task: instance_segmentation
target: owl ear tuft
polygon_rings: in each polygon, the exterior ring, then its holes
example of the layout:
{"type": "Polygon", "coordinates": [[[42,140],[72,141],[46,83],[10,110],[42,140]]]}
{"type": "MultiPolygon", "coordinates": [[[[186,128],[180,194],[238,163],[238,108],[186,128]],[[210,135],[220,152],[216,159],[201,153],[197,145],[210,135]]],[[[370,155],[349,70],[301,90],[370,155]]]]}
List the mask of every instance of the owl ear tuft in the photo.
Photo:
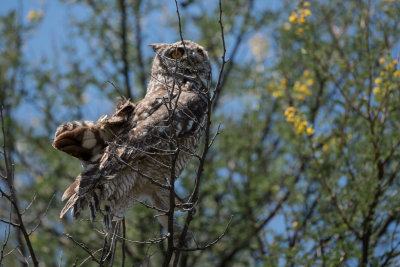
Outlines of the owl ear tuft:
{"type": "Polygon", "coordinates": [[[156,52],[161,48],[166,46],[169,44],[163,43],[151,43],[153,44],[148,44],[148,46],[152,47],[154,51],[155,52],[156,52]]]}

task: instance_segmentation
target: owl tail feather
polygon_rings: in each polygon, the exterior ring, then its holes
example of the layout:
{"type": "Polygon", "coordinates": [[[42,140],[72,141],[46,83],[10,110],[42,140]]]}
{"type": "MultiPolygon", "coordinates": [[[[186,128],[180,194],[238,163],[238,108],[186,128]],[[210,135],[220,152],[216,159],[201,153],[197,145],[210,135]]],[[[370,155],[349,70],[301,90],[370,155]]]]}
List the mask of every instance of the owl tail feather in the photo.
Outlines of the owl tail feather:
{"type": "Polygon", "coordinates": [[[71,188],[74,184],[71,185],[65,192],[63,196],[63,200],[69,197],[68,201],[62,210],[60,214],[61,219],[71,208],[73,218],[76,219],[78,218],[82,210],[88,207],[90,214],[90,220],[93,222],[96,216],[96,213],[100,211],[100,198],[101,190],[95,190],[90,192],[86,192],[83,196],[79,196],[76,192],[79,186],[79,182],[77,186],[73,191],[76,193],[71,193],[72,189],[71,188]]]}
{"type": "Polygon", "coordinates": [[[68,211],[69,210],[72,208],[78,198],[77,194],[73,194],[69,199],[68,201],[62,210],[60,214],[60,219],[64,217],[64,216],[68,211]]]}
{"type": "Polygon", "coordinates": [[[112,227],[112,220],[113,216],[111,212],[110,206],[106,204],[105,206],[105,210],[103,216],[103,226],[105,233],[108,233],[109,231],[112,227]]]}

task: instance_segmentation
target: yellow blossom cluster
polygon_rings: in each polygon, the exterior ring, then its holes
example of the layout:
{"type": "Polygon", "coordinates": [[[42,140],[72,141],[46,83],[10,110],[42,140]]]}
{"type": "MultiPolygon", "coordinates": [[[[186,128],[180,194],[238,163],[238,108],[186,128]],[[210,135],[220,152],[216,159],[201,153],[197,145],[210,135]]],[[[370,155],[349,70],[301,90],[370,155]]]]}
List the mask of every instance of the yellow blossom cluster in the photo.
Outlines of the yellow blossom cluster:
{"type": "Polygon", "coordinates": [[[374,80],[375,86],[373,89],[373,94],[378,97],[380,97],[386,94],[386,92],[391,91],[390,90],[394,89],[395,85],[393,85],[393,80],[400,80],[400,70],[397,69],[398,65],[398,60],[390,58],[385,58],[383,57],[379,59],[380,68],[380,72],[379,70],[380,76],[379,76],[374,80]]]}
{"type": "Polygon", "coordinates": [[[27,20],[30,21],[38,22],[39,21],[43,18],[44,14],[43,11],[39,10],[30,10],[27,15],[27,20]]]}
{"type": "MultiPolygon", "coordinates": [[[[290,16],[289,17],[289,22],[293,24],[300,24],[298,25],[305,24],[307,21],[307,17],[311,16],[312,14],[308,7],[310,7],[310,3],[307,1],[305,1],[299,9],[298,7],[298,10],[292,12],[290,16]]],[[[296,31],[297,34],[301,34],[304,32],[303,28],[299,27],[296,31]]]]}
{"type": "Polygon", "coordinates": [[[274,98],[279,98],[283,96],[286,89],[287,89],[288,85],[287,79],[286,78],[282,78],[279,82],[279,83],[275,81],[270,83],[268,88],[274,98]]]}
{"type": "MultiPolygon", "coordinates": [[[[310,87],[314,84],[314,80],[310,77],[310,72],[307,70],[305,70],[301,78],[298,81],[297,80],[293,86],[294,97],[298,100],[302,101],[306,99],[306,97],[311,95],[311,91],[310,87]]],[[[288,90],[288,80],[285,78],[281,78],[279,82],[277,81],[273,81],[269,84],[268,88],[274,98],[279,98],[283,96],[284,96],[285,92],[291,93],[288,90]]]]}
{"type": "Polygon", "coordinates": [[[305,70],[302,77],[299,81],[296,81],[293,87],[294,93],[295,91],[295,96],[298,100],[303,101],[307,96],[311,95],[311,92],[310,87],[314,84],[314,80],[310,77],[310,72],[307,70],[305,70]]]}
{"type": "Polygon", "coordinates": [[[292,106],[290,106],[285,110],[284,114],[286,117],[286,121],[293,124],[296,130],[296,133],[300,135],[301,134],[305,134],[310,135],[314,134],[315,131],[313,127],[305,120],[304,120],[302,115],[292,106]]]}
{"type": "MultiPolygon", "coordinates": [[[[306,8],[300,8],[299,11],[295,12],[295,11],[292,12],[289,18],[289,22],[292,23],[297,23],[302,24],[306,23],[306,18],[312,14],[310,10],[306,8]]],[[[304,2],[307,3],[309,2],[304,2]]]]}

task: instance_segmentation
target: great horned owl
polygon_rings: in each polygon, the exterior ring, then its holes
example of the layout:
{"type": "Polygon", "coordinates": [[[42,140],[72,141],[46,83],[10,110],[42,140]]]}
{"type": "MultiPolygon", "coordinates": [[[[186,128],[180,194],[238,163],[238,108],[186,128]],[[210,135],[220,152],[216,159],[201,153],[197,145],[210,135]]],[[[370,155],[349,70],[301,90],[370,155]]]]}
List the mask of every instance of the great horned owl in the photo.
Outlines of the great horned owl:
{"type": "MultiPolygon", "coordinates": [[[[179,176],[190,158],[197,150],[204,132],[208,106],[208,86],[211,75],[211,67],[206,50],[201,46],[191,41],[178,42],[171,44],[159,43],[150,45],[156,53],[152,66],[150,81],[144,98],[135,104],[123,98],[116,106],[116,111],[111,117],[103,116],[96,123],[87,121],[68,122],[58,127],[55,136],[53,147],[81,160],[84,169],[62,195],[62,200],[68,200],[60,215],[61,219],[70,208],[73,216],[76,219],[84,208],[89,207],[90,217],[93,220],[99,211],[103,214],[105,227],[109,229],[112,218],[122,218],[138,199],[143,197],[150,200],[157,210],[168,211],[170,190],[161,185],[169,185],[171,180],[171,156],[178,150],[175,166],[175,177],[179,176]]],[[[157,217],[165,229],[169,223],[165,214],[157,217]]],[[[174,231],[180,232],[180,227],[176,223],[174,231]]]]}

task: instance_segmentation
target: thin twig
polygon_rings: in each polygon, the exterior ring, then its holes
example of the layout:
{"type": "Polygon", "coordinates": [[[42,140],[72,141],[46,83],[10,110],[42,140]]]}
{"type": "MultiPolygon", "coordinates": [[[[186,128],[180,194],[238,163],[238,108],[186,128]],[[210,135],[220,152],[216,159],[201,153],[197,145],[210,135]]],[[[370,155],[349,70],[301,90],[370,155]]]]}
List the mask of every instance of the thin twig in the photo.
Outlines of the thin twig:
{"type": "Polygon", "coordinates": [[[38,227],[39,227],[41,223],[43,218],[46,216],[52,202],[55,196],[55,195],[54,193],[50,200],[43,214],[41,215],[40,216],[38,224],[29,232],[29,236],[30,235],[34,232],[35,232],[38,227]]]}
{"type": "Polygon", "coordinates": [[[5,132],[4,120],[3,113],[3,107],[0,107],[0,114],[2,126],[3,144],[3,150],[6,172],[7,182],[8,188],[10,192],[9,199],[12,205],[19,222],[19,227],[18,227],[22,234],[29,251],[33,264],[35,267],[39,265],[35,252],[31,243],[30,239],[23,221],[21,213],[19,209],[14,187],[12,183],[13,181],[13,172],[10,167],[9,164],[10,159],[9,159],[6,147],[7,139],[5,132]]]}
{"type": "Polygon", "coordinates": [[[122,261],[121,266],[124,267],[125,265],[125,256],[126,258],[125,254],[126,250],[125,244],[126,232],[126,226],[125,217],[124,217],[121,222],[122,226],[122,234],[123,238],[122,239],[122,261]]]}
{"type": "Polygon", "coordinates": [[[2,222],[14,227],[20,227],[20,225],[12,222],[10,221],[5,220],[0,218],[0,222],[2,222]]]}
{"type": "MultiPolygon", "coordinates": [[[[226,63],[225,57],[226,55],[226,49],[224,33],[224,29],[222,21],[222,5],[221,0],[219,0],[219,21],[221,32],[221,36],[223,47],[223,52],[221,57],[222,61],[222,64],[214,91],[213,97],[211,99],[209,87],[207,93],[207,117],[205,133],[204,149],[200,159],[199,165],[197,170],[195,182],[195,186],[193,192],[190,197],[188,202],[193,204],[191,209],[190,209],[186,218],[185,224],[179,239],[179,245],[183,244],[185,239],[188,232],[189,226],[193,218],[195,210],[195,204],[198,201],[199,189],[201,181],[201,177],[203,172],[206,156],[210,148],[210,135],[211,117],[212,103],[215,97],[221,88],[221,80],[223,76],[224,67],[226,63]]],[[[176,250],[173,266],[177,266],[178,262],[179,262],[180,252],[179,250],[176,250]]],[[[179,21],[180,22],[179,10],[177,5],[177,1],[175,1],[177,8],[177,13],[179,21]]]]}
{"type": "MultiPolygon", "coordinates": [[[[2,263],[5,256],[4,253],[4,251],[8,243],[11,231],[11,225],[12,224],[8,223],[8,228],[5,228],[5,237],[2,248],[0,254],[0,266],[2,266],[2,263]]],[[[12,218],[12,213],[10,212],[9,219],[10,223],[12,218]]]]}
{"type": "Polygon", "coordinates": [[[126,90],[126,94],[128,98],[132,99],[131,87],[129,74],[130,72],[128,56],[128,50],[127,29],[127,22],[126,5],[125,0],[119,0],[119,6],[121,14],[121,34],[120,34],[122,45],[121,53],[121,57],[123,62],[123,71],[124,79],[126,90]]]}
{"type": "MultiPolygon", "coordinates": [[[[178,68],[178,62],[176,58],[175,63],[175,67],[173,77],[172,89],[169,92],[169,101],[165,104],[168,110],[169,115],[168,118],[168,122],[170,126],[169,136],[169,148],[172,152],[173,149],[175,153],[170,156],[170,178],[169,201],[168,222],[168,230],[167,251],[165,255],[162,267],[168,267],[173,255],[174,251],[174,223],[175,201],[175,188],[176,168],[175,164],[180,152],[180,147],[176,143],[177,138],[176,133],[174,126],[174,115],[178,106],[178,101],[182,90],[180,85],[178,85],[178,95],[175,99],[174,106],[172,103],[176,82],[176,75],[178,68]]],[[[180,26],[180,18],[178,6],[177,8],[177,12],[180,26]]],[[[178,3],[175,1],[176,5],[178,3]]],[[[184,46],[184,42],[182,41],[182,42],[184,46]]],[[[181,34],[181,27],[180,32],[181,34]]],[[[181,37],[182,40],[182,34],[181,37]]]]}
{"type": "Polygon", "coordinates": [[[218,97],[222,87],[221,85],[222,83],[222,79],[224,72],[225,64],[227,63],[226,58],[226,46],[224,32],[224,27],[222,21],[222,2],[223,1],[219,0],[219,22],[221,34],[221,38],[222,42],[223,50],[221,57],[222,62],[218,77],[217,82],[214,89],[213,95],[211,100],[212,104],[218,97]]]}
{"type": "Polygon", "coordinates": [[[194,251],[203,250],[207,249],[211,247],[220,241],[226,234],[233,218],[233,215],[231,215],[227,225],[224,230],[222,234],[221,234],[213,241],[204,246],[198,247],[200,246],[198,246],[194,248],[182,248],[180,247],[176,248],[176,250],[188,252],[194,251]]]}
{"type": "Polygon", "coordinates": [[[62,234],[71,240],[77,245],[82,248],[82,249],[88,253],[92,260],[100,264],[100,262],[94,255],[91,251],[85,244],[78,241],[73,238],[70,234],[64,233],[62,234]]]}
{"type": "Polygon", "coordinates": [[[136,74],[139,76],[139,81],[142,88],[145,93],[146,89],[146,80],[144,64],[142,48],[142,30],[140,22],[141,18],[141,16],[140,18],[141,12],[140,8],[143,1],[141,0],[137,0],[139,1],[135,1],[133,11],[134,9],[135,23],[135,38],[136,44],[135,42],[136,54],[137,61],[139,68],[139,73],[136,74]]]}

